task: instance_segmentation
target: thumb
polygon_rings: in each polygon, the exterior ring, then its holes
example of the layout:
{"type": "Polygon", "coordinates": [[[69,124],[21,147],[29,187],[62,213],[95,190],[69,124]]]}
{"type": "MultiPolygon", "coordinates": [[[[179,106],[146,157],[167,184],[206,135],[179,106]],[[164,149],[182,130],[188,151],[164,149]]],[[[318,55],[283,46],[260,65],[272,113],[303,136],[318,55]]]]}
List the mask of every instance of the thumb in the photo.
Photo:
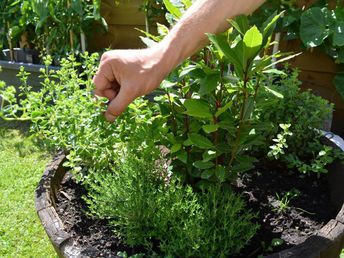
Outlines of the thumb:
{"type": "Polygon", "coordinates": [[[135,98],[126,88],[122,87],[119,91],[117,96],[111,101],[104,115],[105,115],[106,120],[110,122],[114,122],[116,118],[120,115],[135,98]]]}

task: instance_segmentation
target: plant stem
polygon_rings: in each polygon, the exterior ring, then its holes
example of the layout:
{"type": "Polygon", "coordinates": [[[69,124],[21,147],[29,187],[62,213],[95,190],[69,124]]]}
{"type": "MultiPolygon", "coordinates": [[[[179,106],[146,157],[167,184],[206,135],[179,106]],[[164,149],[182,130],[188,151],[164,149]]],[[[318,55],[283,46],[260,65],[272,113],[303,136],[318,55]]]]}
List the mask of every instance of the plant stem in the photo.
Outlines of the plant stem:
{"type": "Polygon", "coordinates": [[[172,122],[172,128],[174,136],[176,136],[177,131],[177,127],[176,120],[175,112],[172,101],[171,102],[171,97],[168,91],[166,89],[166,92],[170,106],[171,106],[171,110],[172,122]]]}
{"type": "Polygon", "coordinates": [[[241,134],[242,126],[244,123],[245,122],[243,118],[247,100],[247,86],[248,80],[247,73],[246,72],[244,78],[243,95],[243,99],[242,106],[240,111],[240,115],[238,129],[237,129],[235,142],[231,153],[231,157],[229,163],[229,167],[231,167],[235,158],[236,157],[239,146],[239,143],[241,134]]]}

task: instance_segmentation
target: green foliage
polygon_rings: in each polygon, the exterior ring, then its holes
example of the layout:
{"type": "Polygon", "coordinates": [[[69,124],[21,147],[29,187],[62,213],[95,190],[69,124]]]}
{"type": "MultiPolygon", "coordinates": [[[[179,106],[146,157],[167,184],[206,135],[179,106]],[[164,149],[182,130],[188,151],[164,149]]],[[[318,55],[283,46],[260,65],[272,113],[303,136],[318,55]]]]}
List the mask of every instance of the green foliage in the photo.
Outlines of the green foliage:
{"type": "MultiPolygon", "coordinates": [[[[282,32],[285,40],[300,39],[306,48],[312,48],[317,47],[323,50],[328,55],[335,60],[336,64],[344,64],[344,38],[343,34],[344,26],[344,7],[342,1],[336,1],[336,5],[334,8],[330,7],[327,1],[316,1],[311,7],[302,10],[296,6],[296,1],[287,1],[289,2],[277,0],[268,0],[266,3],[255,16],[252,20],[257,24],[262,22],[270,15],[271,11],[277,9],[285,11],[282,22],[278,25],[278,30],[282,32]]],[[[339,94],[344,98],[343,74],[341,70],[336,76],[333,82],[339,94]]]]}
{"type": "Polygon", "coordinates": [[[81,50],[80,33],[83,32],[87,35],[91,35],[94,30],[100,28],[107,29],[107,25],[105,20],[100,14],[100,0],[86,0],[88,1],[75,0],[71,1],[65,0],[52,1],[48,0],[43,1],[39,0],[17,0],[15,1],[5,0],[0,3],[0,35],[0,49],[7,47],[15,47],[21,36],[26,31],[30,41],[42,54],[48,53],[55,57],[66,56],[66,53],[76,52],[81,50]]]}
{"type": "Polygon", "coordinates": [[[29,13],[31,10],[30,1],[26,0],[15,0],[17,1],[9,0],[2,0],[0,3],[0,48],[1,49],[13,47],[14,42],[19,40],[21,35],[24,31],[28,31],[32,28],[33,20],[29,13]]]}
{"type": "Polygon", "coordinates": [[[71,1],[67,0],[60,0],[56,1],[48,0],[43,1],[39,0],[31,0],[32,14],[34,16],[35,32],[36,36],[34,42],[41,51],[54,56],[55,57],[66,56],[66,53],[71,53],[81,50],[80,35],[81,32],[89,35],[100,27],[107,30],[107,24],[104,18],[100,14],[100,0],[86,0],[88,1],[75,0],[71,1]]]}
{"type": "Polygon", "coordinates": [[[326,38],[330,36],[331,16],[330,11],[326,8],[313,7],[307,10],[302,14],[301,19],[300,35],[303,42],[307,47],[315,47],[321,45],[326,38]]]}
{"type": "Polygon", "coordinates": [[[331,164],[334,160],[339,159],[344,160],[343,152],[333,148],[329,146],[320,146],[316,142],[312,144],[316,146],[316,147],[310,150],[312,153],[312,157],[310,161],[299,160],[301,159],[297,155],[289,154],[285,157],[289,167],[297,168],[299,172],[306,174],[307,173],[316,173],[319,175],[322,173],[327,173],[328,171],[326,167],[327,165],[331,164]]]}
{"type": "MultiPolygon", "coordinates": [[[[82,179],[84,171],[102,171],[110,169],[115,162],[119,162],[116,158],[116,152],[138,141],[144,146],[154,144],[154,139],[159,139],[159,132],[163,130],[160,121],[160,115],[153,116],[154,110],[148,107],[153,105],[144,100],[137,100],[129,106],[128,111],[113,124],[106,122],[102,114],[105,107],[103,100],[97,100],[93,94],[92,78],[97,68],[97,54],[89,55],[85,53],[83,63],[77,62],[74,56],[61,60],[61,69],[57,71],[47,69],[51,63],[51,58],[47,57],[45,61],[46,69],[41,69],[43,82],[39,91],[35,92],[26,82],[28,73],[21,69],[20,76],[22,83],[18,95],[20,99],[16,101],[16,91],[14,87],[0,87],[0,96],[2,96],[0,115],[4,120],[12,120],[31,121],[31,130],[34,135],[42,140],[47,146],[56,150],[62,150],[69,152],[67,165],[74,169],[82,179]]],[[[132,150],[136,153],[140,154],[140,148],[132,150]]]]}
{"type": "Polygon", "coordinates": [[[282,149],[287,148],[288,148],[287,141],[287,136],[291,136],[292,134],[289,130],[289,129],[291,125],[289,124],[281,124],[279,125],[283,131],[281,133],[277,134],[277,138],[274,138],[273,141],[276,142],[275,144],[270,146],[270,150],[271,149],[268,153],[268,157],[273,157],[277,160],[280,156],[285,154],[284,150],[282,149]]]}
{"type": "Polygon", "coordinates": [[[91,213],[98,217],[110,219],[116,234],[121,237],[130,245],[143,245],[150,249],[153,243],[157,241],[161,251],[169,257],[226,257],[231,254],[238,253],[254,234],[257,228],[251,221],[253,216],[246,211],[243,200],[230,191],[228,187],[213,186],[203,192],[195,193],[190,186],[184,186],[161,165],[155,161],[158,157],[157,152],[154,156],[151,149],[146,149],[140,159],[128,153],[123,158],[123,162],[114,169],[115,173],[109,173],[97,174],[94,181],[89,184],[88,188],[90,193],[87,198],[91,213]]]}
{"type": "MultiPolygon", "coordinates": [[[[313,7],[302,13],[300,20],[301,20],[300,27],[300,37],[307,48],[312,47],[322,46],[326,53],[334,59],[336,63],[343,64],[344,62],[344,36],[343,32],[344,28],[344,10],[343,6],[337,5],[335,9],[333,10],[326,6],[324,7],[313,7]]],[[[334,83],[338,92],[344,99],[344,87],[342,83],[342,73],[338,73],[334,80],[334,83]]]]}
{"type": "Polygon", "coordinates": [[[289,204],[292,199],[297,198],[301,195],[300,191],[294,188],[290,189],[292,190],[286,192],[282,195],[276,193],[276,197],[279,203],[278,202],[278,207],[275,209],[279,212],[284,212],[289,208],[289,204]]]}
{"type": "MultiPolygon", "coordinates": [[[[261,144],[263,139],[260,135],[258,127],[259,121],[255,120],[253,116],[259,90],[265,74],[275,73],[273,65],[293,57],[277,53],[272,56],[269,52],[271,34],[280,15],[273,15],[260,27],[255,26],[249,27],[247,17],[241,16],[231,22],[235,30],[231,30],[219,35],[208,35],[212,45],[202,51],[197,60],[184,62],[161,86],[165,94],[156,98],[162,115],[166,117],[168,121],[167,126],[168,132],[163,143],[171,150],[173,165],[190,182],[196,183],[202,189],[208,182],[221,182],[233,180],[237,174],[251,169],[256,160],[248,154],[255,145],[261,144]]],[[[270,98],[274,98],[279,93],[267,88],[272,93],[270,98]]]]}
{"type": "MultiPolygon", "coordinates": [[[[299,87],[300,83],[297,70],[290,73],[292,74],[278,75],[280,77],[274,80],[274,84],[269,86],[270,80],[266,81],[268,88],[280,93],[283,97],[273,101],[269,101],[271,93],[267,91],[260,92],[258,98],[258,103],[255,115],[260,122],[262,126],[265,125],[264,136],[268,141],[275,142],[267,152],[269,157],[273,157],[282,161],[292,168],[297,168],[300,172],[305,173],[313,172],[318,173],[328,172],[325,168],[327,164],[331,163],[334,159],[340,156],[333,148],[323,145],[320,140],[321,134],[317,129],[323,127],[324,123],[331,115],[333,107],[329,102],[315,95],[308,91],[301,92],[299,87]],[[282,128],[282,133],[279,132],[278,124],[286,124],[291,125],[286,128],[282,128]]],[[[266,145],[261,145],[260,148],[266,148],[266,145]]]]}

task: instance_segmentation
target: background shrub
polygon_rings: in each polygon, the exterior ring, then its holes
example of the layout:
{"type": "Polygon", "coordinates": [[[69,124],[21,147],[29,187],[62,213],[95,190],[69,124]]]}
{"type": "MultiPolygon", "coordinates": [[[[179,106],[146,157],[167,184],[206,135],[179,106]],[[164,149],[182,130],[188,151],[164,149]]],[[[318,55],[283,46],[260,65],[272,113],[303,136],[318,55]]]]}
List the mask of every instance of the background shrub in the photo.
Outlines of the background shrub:
{"type": "Polygon", "coordinates": [[[311,172],[322,173],[327,172],[325,166],[340,155],[333,148],[323,145],[320,140],[322,133],[318,130],[323,128],[326,121],[332,117],[333,105],[326,100],[320,97],[315,95],[310,91],[301,91],[300,88],[301,83],[298,79],[298,70],[289,71],[285,74],[281,74],[272,79],[268,78],[264,81],[269,88],[277,92],[282,97],[273,99],[269,97],[268,93],[263,91],[259,93],[257,107],[255,111],[255,117],[260,123],[264,129],[261,132],[267,141],[258,148],[263,150],[270,158],[274,158],[284,162],[288,166],[297,168],[300,172],[305,173],[311,172]]]}

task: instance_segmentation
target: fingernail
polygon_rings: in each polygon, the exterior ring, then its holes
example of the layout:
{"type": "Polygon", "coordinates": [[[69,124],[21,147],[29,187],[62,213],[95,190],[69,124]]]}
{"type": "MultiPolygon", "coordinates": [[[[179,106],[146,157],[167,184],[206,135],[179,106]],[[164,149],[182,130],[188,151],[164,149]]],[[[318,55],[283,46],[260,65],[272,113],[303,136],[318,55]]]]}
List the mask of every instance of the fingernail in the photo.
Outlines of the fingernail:
{"type": "Polygon", "coordinates": [[[107,121],[112,123],[113,122],[116,120],[117,116],[116,116],[112,114],[107,111],[108,112],[104,112],[106,113],[104,114],[107,121]]]}

